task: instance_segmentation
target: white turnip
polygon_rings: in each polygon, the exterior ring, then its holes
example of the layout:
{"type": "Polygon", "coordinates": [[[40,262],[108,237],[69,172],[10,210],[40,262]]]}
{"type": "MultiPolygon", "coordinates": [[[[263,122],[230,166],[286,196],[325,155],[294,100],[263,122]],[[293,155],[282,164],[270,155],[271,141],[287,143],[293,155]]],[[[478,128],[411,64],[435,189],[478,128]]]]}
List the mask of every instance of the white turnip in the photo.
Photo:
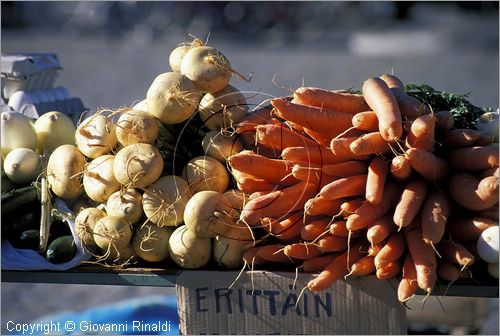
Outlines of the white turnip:
{"type": "Polygon", "coordinates": [[[196,236],[205,238],[212,238],[218,235],[224,235],[224,233],[230,229],[233,222],[233,213],[234,211],[230,205],[225,201],[225,197],[219,192],[207,190],[196,193],[187,203],[184,214],[184,223],[196,236]]]}
{"type": "Polygon", "coordinates": [[[93,237],[95,242],[101,249],[107,253],[112,250],[123,248],[128,245],[131,240],[132,234],[132,229],[128,222],[123,219],[123,218],[111,216],[105,216],[97,221],[93,230],[93,237]]]}
{"type": "Polygon", "coordinates": [[[129,188],[130,189],[121,189],[111,194],[108,198],[106,204],[106,210],[107,214],[111,216],[120,217],[124,219],[131,224],[134,224],[139,221],[143,214],[142,205],[142,196],[137,190],[129,188]]]}
{"type": "Polygon", "coordinates": [[[210,238],[200,238],[195,235],[184,225],[175,229],[169,240],[169,253],[172,260],[178,265],[187,269],[194,269],[203,267],[210,261],[212,254],[212,242],[210,238]]]}
{"type": "Polygon", "coordinates": [[[152,115],[147,112],[141,110],[125,109],[121,114],[116,124],[116,135],[119,143],[124,146],[137,143],[146,143],[153,144],[157,138],[159,129],[157,119],[152,115]]]}
{"type": "Polygon", "coordinates": [[[243,146],[241,142],[237,139],[235,135],[225,135],[218,131],[209,131],[204,137],[202,141],[202,147],[206,155],[210,156],[216,159],[222,163],[225,163],[228,157],[239,152],[243,150],[243,146]]]}
{"type": "Polygon", "coordinates": [[[96,222],[102,218],[106,217],[106,213],[100,209],[92,207],[87,207],[89,208],[82,209],[77,215],[75,219],[75,231],[82,244],[85,249],[92,250],[97,246],[94,240],[93,236],[93,232],[96,222]]]}
{"type": "Polygon", "coordinates": [[[244,206],[249,199],[249,195],[248,195],[244,192],[238,189],[231,189],[226,191],[223,195],[224,195],[225,199],[229,206],[236,210],[242,210],[244,206]]]}
{"type": "Polygon", "coordinates": [[[47,180],[50,188],[55,195],[66,200],[71,200],[77,198],[84,190],[83,186],[81,182],[86,163],[85,157],[75,146],[67,144],[58,147],[50,154],[47,166],[47,180]]]}
{"type": "Polygon", "coordinates": [[[199,91],[191,80],[185,76],[177,72],[167,72],[159,75],[155,78],[147,91],[146,97],[147,111],[165,124],[178,124],[190,118],[196,110],[201,95],[199,91]]]}
{"type": "Polygon", "coordinates": [[[131,242],[124,247],[118,247],[110,248],[104,256],[98,259],[104,259],[105,265],[117,266],[122,267],[137,263],[139,259],[135,252],[131,242]]]}
{"type": "Polygon", "coordinates": [[[159,227],[151,223],[146,222],[139,228],[135,231],[132,244],[135,252],[141,259],[150,262],[158,262],[167,259],[169,256],[169,239],[174,229],[170,227],[159,227]]]}
{"type": "Polygon", "coordinates": [[[193,194],[200,191],[209,190],[217,191],[221,193],[225,192],[229,184],[229,175],[225,166],[215,159],[209,156],[199,156],[190,160],[183,169],[182,176],[188,182],[193,194]]]}
{"type": "Polygon", "coordinates": [[[116,133],[115,131],[116,127],[112,120],[112,118],[107,116],[102,113],[96,113],[83,120],[76,130],[75,135],[75,143],[79,150],[87,157],[92,159],[102,155],[110,153],[117,143],[116,133]]]}
{"type": "Polygon", "coordinates": [[[118,151],[115,157],[113,169],[117,181],[130,188],[145,188],[158,179],[161,175],[163,168],[163,160],[161,154],[157,148],[152,145],[143,143],[139,143],[135,144],[129,145],[118,151]]]}
{"type": "Polygon", "coordinates": [[[168,175],[160,178],[154,183],[147,188],[144,192],[142,201],[143,203],[143,210],[149,221],[161,227],[166,226],[175,226],[182,223],[186,205],[192,195],[189,186],[185,180],[178,176],[172,175],[168,175]]]}
{"type": "Polygon", "coordinates": [[[209,93],[214,93],[222,90],[227,86],[231,78],[233,71],[230,63],[227,57],[215,48],[207,46],[201,46],[192,48],[183,56],[181,64],[180,72],[192,80],[201,91],[209,93]]]}
{"type": "Polygon", "coordinates": [[[253,246],[253,242],[236,240],[222,236],[216,236],[214,240],[213,247],[213,256],[218,265],[228,268],[234,268],[239,267],[243,265],[243,256],[244,252],[253,246]]]}
{"type": "Polygon", "coordinates": [[[242,121],[248,112],[248,106],[244,95],[236,88],[230,85],[228,85],[220,91],[213,93],[208,93],[204,95],[200,102],[199,111],[200,116],[206,127],[212,130],[216,130],[227,129],[242,121]]]}
{"type": "Polygon", "coordinates": [[[96,202],[102,203],[106,201],[111,194],[120,189],[121,185],[116,179],[114,175],[113,168],[115,157],[114,155],[106,154],[94,159],[89,163],[87,165],[83,175],[83,183],[84,189],[88,197],[96,202]]]}

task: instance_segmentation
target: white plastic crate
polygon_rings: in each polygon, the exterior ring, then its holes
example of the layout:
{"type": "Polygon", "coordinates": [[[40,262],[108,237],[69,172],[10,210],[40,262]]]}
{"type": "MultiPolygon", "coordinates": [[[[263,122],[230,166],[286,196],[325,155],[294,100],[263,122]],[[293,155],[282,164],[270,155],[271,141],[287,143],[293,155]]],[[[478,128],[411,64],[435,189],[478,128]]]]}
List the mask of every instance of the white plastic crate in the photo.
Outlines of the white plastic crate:
{"type": "Polygon", "coordinates": [[[72,97],[66,88],[62,87],[56,87],[51,89],[28,92],[24,91],[17,91],[13,93],[8,102],[8,106],[13,110],[35,119],[47,112],[54,111],[59,111],[69,116],[76,123],[81,115],[86,109],[80,98],[72,97]]]}
{"type": "Polygon", "coordinates": [[[2,54],[1,59],[2,98],[8,99],[17,91],[26,91],[28,92],[49,89],[53,87],[58,74],[62,68],[56,54],[50,53],[22,53],[18,54],[2,54]]]}

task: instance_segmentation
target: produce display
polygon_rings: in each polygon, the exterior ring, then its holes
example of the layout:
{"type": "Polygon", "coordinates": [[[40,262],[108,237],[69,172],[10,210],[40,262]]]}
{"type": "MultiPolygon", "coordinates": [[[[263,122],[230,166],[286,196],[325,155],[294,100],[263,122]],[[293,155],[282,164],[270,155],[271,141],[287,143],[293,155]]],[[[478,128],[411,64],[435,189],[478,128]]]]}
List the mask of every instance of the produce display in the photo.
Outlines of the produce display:
{"type": "Polygon", "coordinates": [[[466,97],[439,91],[427,85],[404,84],[392,73],[366,79],[360,91],[305,87],[295,89],[292,95],[270,99],[252,110],[240,90],[229,83],[233,75],[246,79],[232,68],[226,55],[196,39],[173,50],[168,61],[172,70],[156,75],[142,100],[130,108],[104,109],[84,114],[77,126],[61,112],[46,112],[35,121],[17,112],[2,112],[2,217],[16,218],[15,207],[3,209],[12,198],[35,209],[34,216],[26,219],[31,225],[3,227],[3,232],[16,247],[35,249],[55,264],[71,260],[79,247],[93,257],[88,262],[111,267],[174,265],[188,270],[213,265],[221,269],[285,269],[316,274],[306,287],[311,291],[324,290],[343,277],[375,275],[379,279],[398,279],[398,298],[403,304],[420,290],[430,294],[438,282],[450,283],[473,275],[472,266],[483,263],[491,276],[498,278],[498,219],[499,183],[498,112],[485,111],[468,103],[466,97]],[[73,214],[62,213],[52,204],[59,197],[72,209],[73,214]],[[62,223],[70,217],[73,222],[78,244],[62,223]],[[65,231],[55,236],[54,225],[65,231]],[[4,180],[14,183],[4,189],[4,180]]]}

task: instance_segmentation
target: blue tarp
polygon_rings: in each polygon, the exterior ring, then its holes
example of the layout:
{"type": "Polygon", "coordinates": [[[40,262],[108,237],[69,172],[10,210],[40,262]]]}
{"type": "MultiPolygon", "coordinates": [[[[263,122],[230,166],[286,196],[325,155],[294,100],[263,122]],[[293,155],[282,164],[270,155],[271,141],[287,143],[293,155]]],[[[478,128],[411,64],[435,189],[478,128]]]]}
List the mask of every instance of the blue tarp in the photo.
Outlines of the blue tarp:
{"type": "MultiPolygon", "coordinates": [[[[115,303],[98,306],[81,311],[72,311],[44,316],[26,324],[31,330],[25,330],[24,334],[37,335],[159,335],[179,335],[179,321],[175,295],[155,295],[119,301],[115,303]]],[[[5,329],[1,332],[11,335],[23,334],[22,330],[18,331],[12,330],[16,326],[12,325],[9,331],[5,329]]]]}

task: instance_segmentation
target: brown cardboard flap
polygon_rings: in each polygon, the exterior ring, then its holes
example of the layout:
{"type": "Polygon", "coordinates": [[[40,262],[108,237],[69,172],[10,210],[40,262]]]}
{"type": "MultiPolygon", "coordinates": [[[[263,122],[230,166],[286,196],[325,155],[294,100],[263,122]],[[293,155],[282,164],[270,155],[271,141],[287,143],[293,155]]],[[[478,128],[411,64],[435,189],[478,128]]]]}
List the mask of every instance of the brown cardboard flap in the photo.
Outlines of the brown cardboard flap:
{"type": "Polygon", "coordinates": [[[299,298],[300,292],[314,275],[300,273],[297,278],[294,273],[278,273],[262,271],[246,272],[231,286],[239,272],[193,271],[182,271],[177,280],[178,309],[182,334],[406,334],[406,312],[397,299],[395,283],[379,280],[374,277],[350,278],[346,281],[339,281],[329,289],[316,293],[305,290],[299,298]]]}

